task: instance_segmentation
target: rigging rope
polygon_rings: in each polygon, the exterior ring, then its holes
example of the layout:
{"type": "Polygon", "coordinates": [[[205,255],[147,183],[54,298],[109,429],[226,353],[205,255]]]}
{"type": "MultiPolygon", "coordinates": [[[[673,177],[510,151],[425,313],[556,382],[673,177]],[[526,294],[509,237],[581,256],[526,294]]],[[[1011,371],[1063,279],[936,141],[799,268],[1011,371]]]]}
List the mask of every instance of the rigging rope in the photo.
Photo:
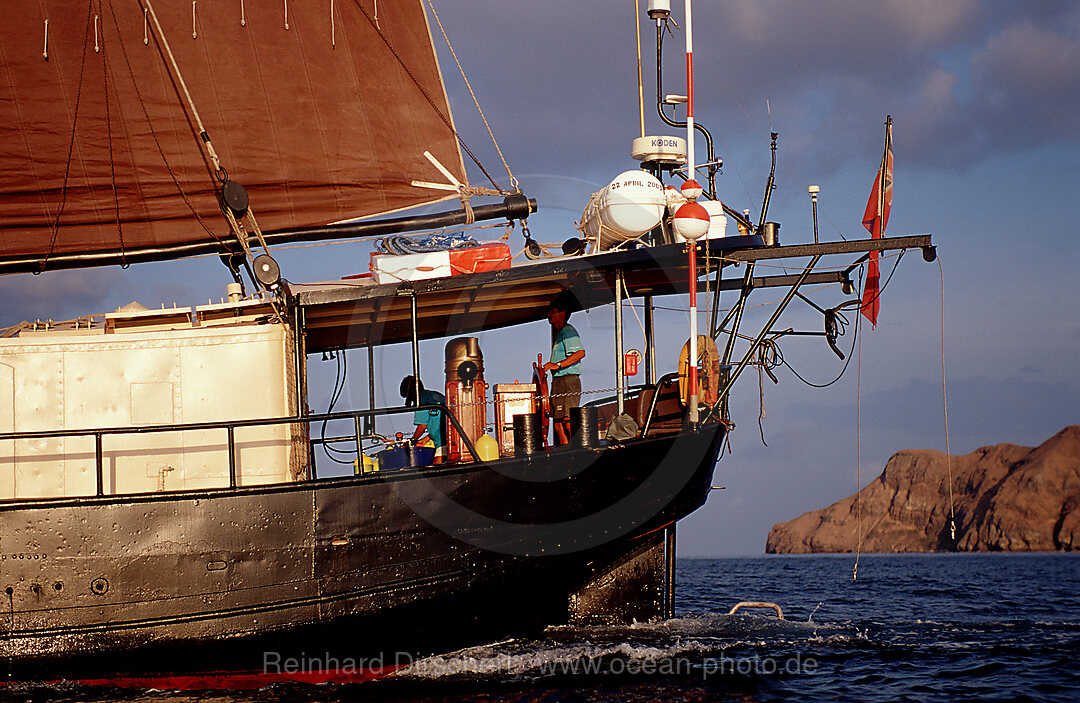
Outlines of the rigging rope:
{"type": "MultiPolygon", "coordinates": [[[[787,366],[798,379],[810,387],[819,388],[829,387],[839,381],[846,372],[859,334],[860,326],[859,315],[856,314],[855,328],[853,332],[852,347],[845,360],[845,364],[836,378],[824,384],[816,384],[804,378],[788,363],[781,357],[781,363],[787,366]]],[[[840,336],[842,336],[844,327],[849,324],[846,319],[840,312],[845,309],[861,307],[861,300],[853,300],[835,308],[837,315],[836,319],[839,324],[840,336]]],[[[880,287],[874,300],[880,297],[889,284],[899,265],[901,259],[906,250],[902,250],[898,255],[893,267],[885,281],[880,287]]],[[[857,289],[861,290],[862,286],[861,267],[860,268],[860,277],[857,289]]]]}
{"type": "MultiPolygon", "coordinates": [[[[173,183],[182,199],[195,219],[206,233],[217,242],[229,248],[221,237],[210,227],[191,202],[187,194],[183,189],[166,155],[148,112],[137,83],[130,59],[126,51],[125,43],[120,40],[119,44],[137,101],[142,112],[149,133],[152,138],[173,183]]],[[[120,33],[115,12],[111,12],[114,27],[118,37],[120,33]]],[[[147,15],[147,12],[144,7],[144,22],[147,15]]],[[[148,43],[148,39],[144,39],[144,44],[148,43]]]]}
{"type": "Polygon", "coordinates": [[[763,445],[767,447],[768,445],[765,439],[763,426],[763,422],[765,414],[764,377],[766,371],[764,353],[762,350],[760,362],[757,364],[759,379],[759,407],[758,424],[760,437],[763,445]]]}
{"type": "Polygon", "coordinates": [[[941,287],[941,354],[942,376],[942,387],[947,470],[948,474],[949,498],[949,523],[951,540],[955,543],[956,531],[953,488],[953,478],[951,464],[951,451],[949,438],[947,396],[946,391],[945,348],[945,326],[944,319],[945,311],[944,280],[943,269],[939,254],[938,259],[941,287]]]}
{"type": "Polygon", "coordinates": [[[120,212],[120,204],[117,183],[115,160],[113,146],[113,136],[111,118],[111,113],[109,108],[108,55],[105,51],[103,42],[101,49],[102,53],[103,85],[103,92],[106,122],[106,136],[108,144],[111,183],[120,252],[121,268],[126,270],[130,265],[126,258],[126,248],[123,235],[123,229],[120,212]]]}
{"type": "Polygon", "coordinates": [[[152,5],[151,0],[142,0],[149,11],[149,15],[161,40],[159,46],[163,47],[171,64],[179,86],[190,108],[192,117],[195,121],[199,134],[206,147],[206,152],[213,164],[215,173],[220,176],[223,172],[218,155],[210,141],[199,114],[178,66],[152,5]]]}
{"type": "Polygon", "coordinates": [[[377,19],[373,19],[362,6],[359,1],[355,0],[357,8],[375,29],[379,37],[406,74],[413,82],[440,119],[455,137],[464,151],[490,182],[494,188],[499,189],[494,179],[471,150],[453,124],[449,117],[440,110],[433,99],[413,73],[393,45],[378,26],[377,19]]]}
{"type": "Polygon", "coordinates": [[[518,182],[511,170],[504,156],[468,79],[452,45],[431,0],[426,1],[436,21],[462,77],[496,150],[509,177],[511,187],[516,190],[518,186],[518,182]]]}
{"type": "Polygon", "coordinates": [[[71,135],[63,182],[61,189],[61,201],[52,226],[52,233],[48,251],[40,264],[36,274],[44,272],[46,265],[54,250],[59,232],[60,220],[66,205],[69,181],[76,136],[83,81],[86,65],[86,56],[89,38],[89,25],[92,8],[92,3],[88,8],[82,57],[73,114],[71,135]]]}
{"type": "MultiPolygon", "coordinates": [[[[858,566],[861,554],[862,529],[861,472],[861,370],[862,352],[861,336],[857,336],[857,353],[858,357],[857,368],[857,402],[856,425],[857,473],[856,500],[856,523],[857,545],[855,561],[853,566],[852,575],[853,581],[857,581],[858,566]]],[[[860,275],[860,290],[862,281],[860,275]]]]}

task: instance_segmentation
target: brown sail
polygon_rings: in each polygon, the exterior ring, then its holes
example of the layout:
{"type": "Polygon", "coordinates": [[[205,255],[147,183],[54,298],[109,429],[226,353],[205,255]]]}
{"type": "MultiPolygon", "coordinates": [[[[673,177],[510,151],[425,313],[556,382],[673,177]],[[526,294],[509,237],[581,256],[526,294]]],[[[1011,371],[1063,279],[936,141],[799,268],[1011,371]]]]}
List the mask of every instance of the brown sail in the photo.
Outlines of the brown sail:
{"type": "MultiPolygon", "coordinates": [[[[153,6],[196,109],[230,179],[244,185],[263,230],[316,226],[345,219],[387,213],[448,197],[446,192],[413,187],[412,180],[444,180],[423,155],[428,150],[463,182],[464,170],[425,14],[419,0],[379,3],[376,17],[373,0],[305,0],[301,2],[156,0],[153,6]]],[[[154,250],[163,258],[197,244],[231,239],[218,202],[218,182],[150,14],[139,0],[44,0],[0,3],[0,120],[7,134],[0,144],[0,268],[48,270],[50,258],[90,253],[87,264],[123,263],[130,252],[154,250]]]]}

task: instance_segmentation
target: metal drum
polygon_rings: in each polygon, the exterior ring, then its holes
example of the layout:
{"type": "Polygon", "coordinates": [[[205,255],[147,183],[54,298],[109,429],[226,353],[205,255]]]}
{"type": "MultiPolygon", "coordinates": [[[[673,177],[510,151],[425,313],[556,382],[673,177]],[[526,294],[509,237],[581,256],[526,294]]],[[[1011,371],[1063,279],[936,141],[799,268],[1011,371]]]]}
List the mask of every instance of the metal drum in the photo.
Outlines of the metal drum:
{"type": "Polygon", "coordinates": [[[781,224],[774,222],[765,222],[761,230],[761,233],[765,246],[779,246],[779,239],[778,232],[781,224]]]}
{"type": "Polygon", "coordinates": [[[570,408],[570,417],[572,434],[570,441],[572,446],[576,448],[595,448],[599,447],[598,410],[594,405],[589,407],[578,407],[570,408]]]}
{"type": "Polygon", "coordinates": [[[543,418],[537,413],[513,415],[513,428],[514,450],[515,456],[528,456],[540,452],[542,448],[542,439],[541,432],[543,418]]]}

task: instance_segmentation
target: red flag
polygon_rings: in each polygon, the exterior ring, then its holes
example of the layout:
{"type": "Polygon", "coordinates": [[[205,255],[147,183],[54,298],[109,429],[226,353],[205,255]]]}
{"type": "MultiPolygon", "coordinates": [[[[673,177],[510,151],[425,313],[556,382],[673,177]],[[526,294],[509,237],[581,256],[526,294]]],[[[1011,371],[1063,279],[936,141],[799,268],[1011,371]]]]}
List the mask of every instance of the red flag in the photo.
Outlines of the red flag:
{"type": "MultiPolygon", "coordinates": [[[[887,224],[891,208],[893,177],[893,159],[891,147],[891,133],[892,123],[890,115],[886,122],[885,146],[881,166],[875,180],[863,217],[863,224],[870,233],[873,239],[881,238],[887,224]]],[[[878,252],[874,251],[869,254],[869,265],[862,298],[861,312],[876,328],[876,321],[880,306],[879,297],[879,281],[878,252]]]]}

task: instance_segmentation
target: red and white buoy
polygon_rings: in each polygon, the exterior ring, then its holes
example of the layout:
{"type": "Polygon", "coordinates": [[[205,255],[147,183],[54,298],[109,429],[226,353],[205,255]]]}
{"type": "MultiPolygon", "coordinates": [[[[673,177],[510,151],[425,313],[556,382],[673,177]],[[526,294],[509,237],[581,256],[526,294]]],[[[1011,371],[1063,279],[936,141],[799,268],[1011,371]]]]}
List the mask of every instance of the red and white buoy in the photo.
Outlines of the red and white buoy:
{"type": "Polygon", "coordinates": [[[703,187],[697,182],[695,178],[691,175],[690,179],[683,183],[680,189],[682,196],[687,200],[694,201],[703,194],[703,187]]]}
{"type": "Polygon", "coordinates": [[[673,215],[673,225],[676,233],[685,239],[691,245],[691,256],[693,256],[694,244],[708,233],[711,221],[711,216],[704,206],[694,201],[687,201],[678,207],[673,215]]]}

